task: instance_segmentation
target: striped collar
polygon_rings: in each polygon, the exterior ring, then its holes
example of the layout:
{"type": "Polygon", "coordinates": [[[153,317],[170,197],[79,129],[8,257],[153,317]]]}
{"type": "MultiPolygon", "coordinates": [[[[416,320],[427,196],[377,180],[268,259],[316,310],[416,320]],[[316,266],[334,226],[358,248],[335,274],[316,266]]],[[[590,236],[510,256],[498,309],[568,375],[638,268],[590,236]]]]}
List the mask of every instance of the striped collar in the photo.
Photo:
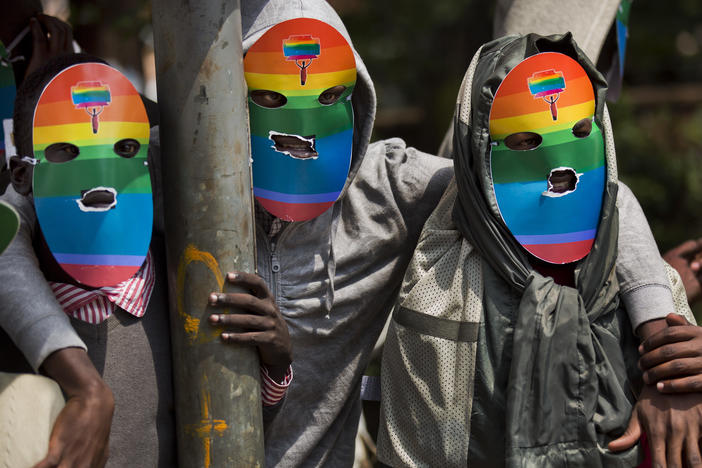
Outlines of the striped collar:
{"type": "Polygon", "coordinates": [[[86,290],[80,287],[70,284],[55,282],[49,282],[55,296],[68,316],[93,324],[98,324],[104,321],[113,313],[115,305],[136,317],[142,317],[146,311],[155,283],[152,256],[150,250],[144,263],[134,276],[120,283],[116,286],[108,286],[93,290],[86,290]]]}

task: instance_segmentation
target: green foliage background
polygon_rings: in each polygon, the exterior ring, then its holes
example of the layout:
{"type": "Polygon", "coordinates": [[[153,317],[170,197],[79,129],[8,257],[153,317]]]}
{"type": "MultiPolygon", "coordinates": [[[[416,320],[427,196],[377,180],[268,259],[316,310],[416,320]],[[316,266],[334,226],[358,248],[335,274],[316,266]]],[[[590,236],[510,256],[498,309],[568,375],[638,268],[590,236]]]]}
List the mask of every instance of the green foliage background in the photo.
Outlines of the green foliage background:
{"type": "MultiPolygon", "coordinates": [[[[689,238],[702,237],[702,79],[702,1],[682,0],[675,2],[655,2],[635,0],[632,5],[623,92],[618,102],[609,105],[613,120],[618,156],[620,176],[634,191],[643,206],[662,252],[689,238]]],[[[475,50],[492,37],[493,2],[482,0],[443,0],[439,2],[421,2],[417,0],[386,0],[382,2],[338,0],[332,2],[341,13],[350,33],[374,80],[378,94],[379,120],[375,137],[401,136],[411,145],[430,152],[437,150],[451,117],[460,80],[475,50]],[[387,112],[400,117],[396,125],[382,117],[387,112]],[[404,115],[419,111],[416,122],[406,122],[404,115]]]]}
{"type": "Polygon", "coordinates": [[[632,8],[631,26],[623,96],[616,104],[609,106],[612,112],[621,178],[629,184],[643,206],[662,252],[689,238],[702,237],[702,113],[702,54],[699,49],[702,44],[702,2],[682,0],[677,2],[655,2],[635,1],[632,8]],[[677,44],[683,37],[690,38],[697,49],[694,53],[683,54],[677,44]],[[654,92],[664,97],[660,103],[651,97],[654,92]],[[684,88],[690,88],[689,93],[680,93],[684,88]]]}

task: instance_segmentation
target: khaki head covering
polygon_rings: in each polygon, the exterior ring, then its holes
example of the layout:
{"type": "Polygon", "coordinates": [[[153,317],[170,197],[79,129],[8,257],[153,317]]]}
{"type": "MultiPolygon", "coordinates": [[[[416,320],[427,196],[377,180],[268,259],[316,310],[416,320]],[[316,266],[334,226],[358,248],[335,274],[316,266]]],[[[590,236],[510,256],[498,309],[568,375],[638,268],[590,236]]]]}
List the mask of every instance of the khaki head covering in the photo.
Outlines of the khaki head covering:
{"type": "MultiPolygon", "coordinates": [[[[512,359],[506,379],[506,466],[564,466],[576,462],[578,466],[636,465],[637,449],[618,454],[608,453],[605,445],[624,431],[632,408],[632,395],[626,386],[627,370],[636,359],[636,350],[632,345],[626,346],[623,334],[630,334],[628,322],[623,327],[615,271],[618,226],[616,169],[610,128],[604,109],[606,83],[569,35],[544,37],[532,34],[525,36],[511,36],[488,43],[482,48],[464,81],[454,119],[453,151],[458,192],[453,218],[460,232],[476,249],[485,261],[521,298],[514,324],[512,359]],[[598,232],[591,253],[575,266],[575,288],[560,285],[532,269],[528,255],[516,241],[499,216],[490,171],[489,113],[497,88],[510,70],[528,56],[546,51],[563,53],[580,62],[593,83],[596,99],[595,122],[606,131],[607,180],[598,232]]],[[[494,318],[487,315],[483,319],[488,322],[494,318]]]]}

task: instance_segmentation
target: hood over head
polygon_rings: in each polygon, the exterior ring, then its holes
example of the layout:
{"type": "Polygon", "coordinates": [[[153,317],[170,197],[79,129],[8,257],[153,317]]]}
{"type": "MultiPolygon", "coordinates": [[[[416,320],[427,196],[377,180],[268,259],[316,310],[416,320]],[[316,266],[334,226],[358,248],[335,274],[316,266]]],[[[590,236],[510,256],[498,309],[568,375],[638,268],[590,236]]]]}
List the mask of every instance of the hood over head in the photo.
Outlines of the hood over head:
{"type": "MultiPolygon", "coordinates": [[[[617,176],[614,146],[609,118],[605,108],[606,83],[601,75],[574,42],[570,34],[544,37],[534,34],[523,36],[511,36],[493,41],[483,46],[476,54],[463,81],[456,108],[454,132],[453,150],[459,193],[467,194],[466,182],[470,181],[480,194],[480,203],[493,229],[503,232],[505,241],[515,246],[515,254],[521,253],[516,241],[508,231],[509,219],[505,225],[506,218],[496,196],[492,150],[501,145],[491,139],[490,123],[491,111],[499,88],[511,71],[529,57],[550,52],[565,54],[567,60],[572,59],[578,68],[582,68],[592,84],[594,95],[594,116],[593,129],[601,130],[604,147],[604,185],[616,182],[617,176]]],[[[560,202],[573,197],[573,192],[560,200],[555,198],[547,200],[560,202]]],[[[542,101],[544,114],[548,115],[548,103],[542,101]]],[[[542,183],[546,189],[546,172],[542,183]]],[[[551,263],[565,263],[565,261],[555,261],[551,263]]]]}
{"type": "Polygon", "coordinates": [[[336,268],[333,241],[338,222],[342,198],[358,172],[370,141],[376,110],[376,97],[373,84],[366,68],[358,52],[354,49],[349,34],[339,16],[325,0],[254,0],[241,3],[242,33],[244,55],[267,31],[285,21],[303,18],[315,19],[328,24],[339,32],[353,50],[356,70],[356,79],[351,101],[353,112],[352,152],[350,165],[344,186],[332,207],[316,217],[302,222],[311,224],[307,227],[312,230],[319,239],[320,245],[328,244],[328,249],[321,248],[327,272],[324,297],[322,301],[322,308],[329,314],[334,302],[334,281],[336,268]]]}
{"type": "MultiPolygon", "coordinates": [[[[354,49],[349,35],[339,16],[325,0],[302,0],[293,2],[282,0],[265,1],[261,0],[242,2],[242,26],[243,48],[245,54],[252,45],[270,29],[281,22],[298,18],[307,18],[316,19],[328,24],[337,30],[354,49]]],[[[341,195],[345,192],[356,174],[369,144],[375,116],[376,106],[376,98],[373,84],[366,68],[358,53],[354,48],[357,75],[356,82],[352,97],[352,102],[354,114],[352,159],[346,183],[341,195]]]]}
{"type": "MultiPolygon", "coordinates": [[[[615,271],[618,227],[616,168],[610,126],[604,106],[606,83],[575,43],[570,35],[544,37],[531,34],[526,36],[511,36],[488,43],[477,53],[463,83],[455,116],[453,146],[457,196],[453,216],[458,230],[480,255],[486,271],[491,270],[514,291],[518,310],[509,314],[513,327],[511,361],[494,381],[507,382],[501,401],[505,401],[504,465],[508,467],[566,465],[577,459],[582,466],[636,466],[639,447],[616,453],[606,451],[607,444],[626,428],[634,400],[626,378],[635,360],[635,346],[621,346],[625,339],[632,339],[630,327],[620,318],[625,312],[619,307],[618,284],[615,271]],[[602,132],[599,155],[604,144],[604,181],[596,236],[588,254],[574,265],[572,287],[557,283],[534,268],[525,248],[519,243],[500,214],[500,197],[496,195],[491,169],[491,145],[490,114],[505,78],[528,58],[544,52],[559,52],[576,61],[592,83],[595,104],[587,111],[602,132]],[[575,411],[562,411],[563,408],[579,408],[575,411]]],[[[533,101],[545,107],[547,123],[553,113],[565,116],[567,106],[549,110],[551,102],[533,101]]],[[[503,326],[498,312],[485,315],[487,329],[503,326]]],[[[558,72],[565,69],[556,68],[550,75],[556,85],[558,72]]],[[[568,102],[562,95],[557,105],[568,102]]],[[[525,95],[536,94],[526,89],[525,95]]]]}

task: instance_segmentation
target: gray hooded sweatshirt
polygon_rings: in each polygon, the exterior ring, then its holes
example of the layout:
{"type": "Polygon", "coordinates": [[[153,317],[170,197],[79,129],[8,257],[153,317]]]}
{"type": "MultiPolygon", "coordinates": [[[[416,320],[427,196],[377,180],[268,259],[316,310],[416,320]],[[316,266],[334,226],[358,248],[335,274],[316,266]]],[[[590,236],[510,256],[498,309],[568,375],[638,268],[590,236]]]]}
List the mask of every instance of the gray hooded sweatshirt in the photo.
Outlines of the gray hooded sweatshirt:
{"type": "MultiPolygon", "coordinates": [[[[341,197],[330,209],[315,219],[291,224],[272,239],[257,225],[258,271],[267,282],[289,327],[294,353],[294,380],[275,417],[266,428],[266,466],[352,466],[355,435],[359,418],[361,378],[373,347],[384,325],[423,224],[437,203],[452,175],[451,161],[407,148],[402,140],[394,139],[369,144],[376,104],[372,82],[360,57],[355,54],[358,76],[352,102],[354,107],[354,146],[350,173],[341,197]]],[[[24,206],[22,231],[0,262],[0,323],[36,369],[52,351],[70,346],[83,346],[41,275],[31,248],[31,232],[35,222],[31,206],[24,206]]],[[[245,51],[270,27],[284,20],[300,17],[316,18],[331,24],[352,43],[339,17],[323,0],[277,1],[250,1],[242,3],[242,25],[245,51]]],[[[646,239],[646,258],[652,258],[658,251],[646,239]]],[[[666,291],[667,285],[643,278],[641,284],[657,283],[656,291],[666,291]]],[[[669,311],[652,308],[647,316],[663,317],[669,311]]],[[[7,197],[18,199],[10,187],[7,197]]],[[[643,232],[650,232],[644,222],[643,232]]]]}
{"type": "MultiPolygon", "coordinates": [[[[289,327],[294,353],[294,380],[276,417],[266,428],[266,466],[351,466],[354,454],[354,442],[360,411],[360,383],[371,351],[383,326],[422,225],[438,201],[452,174],[450,161],[407,148],[402,140],[396,139],[369,144],[376,106],[373,84],[361,59],[356,53],[357,81],[352,100],[354,109],[354,141],[351,168],[342,196],[329,210],[312,220],[290,224],[272,239],[257,225],[258,270],[268,284],[289,327]]],[[[316,18],[333,26],[351,43],[344,25],[330,6],[324,1],[245,2],[241,7],[245,51],[272,26],[283,21],[300,17],[316,18]]]]}

